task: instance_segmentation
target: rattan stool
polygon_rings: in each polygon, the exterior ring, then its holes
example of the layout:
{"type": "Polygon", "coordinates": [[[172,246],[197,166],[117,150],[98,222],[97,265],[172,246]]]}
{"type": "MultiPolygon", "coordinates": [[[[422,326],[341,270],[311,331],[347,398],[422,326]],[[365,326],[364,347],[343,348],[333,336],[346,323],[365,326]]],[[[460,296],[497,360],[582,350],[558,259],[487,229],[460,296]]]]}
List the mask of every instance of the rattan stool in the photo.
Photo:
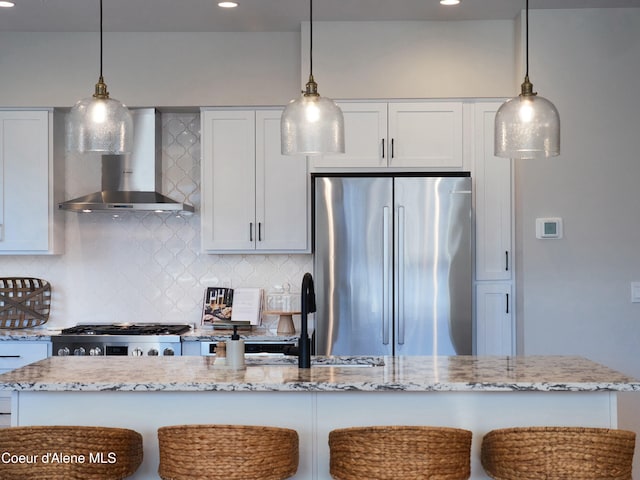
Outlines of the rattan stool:
{"type": "Polygon", "coordinates": [[[120,428],[81,426],[20,426],[0,429],[0,451],[3,456],[0,471],[0,480],[33,479],[64,480],[74,479],[93,480],[120,480],[132,475],[139,467],[143,459],[142,436],[136,431],[120,428]]]}
{"type": "Polygon", "coordinates": [[[159,475],[164,480],[240,479],[245,480],[282,480],[292,476],[297,472],[299,457],[299,444],[298,435],[295,430],[276,427],[233,425],[178,425],[158,428],[160,456],[159,475]]]}
{"type": "Polygon", "coordinates": [[[440,480],[459,480],[468,479],[470,475],[470,451],[472,436],[470,431],[455,428],[422,426],[373,426],[371,427],[356,427],[334,430],[329,433],[330,459],[330,471],[332,478],[340,480],[375,480],[398,479],[408,480],[436,478],[440,480]]]}
{"type": "Polygon", "coordinates": [[[598,428],[566,427],[521,427],[495,430],[484,435],[481,450],[481,459],[484,469],[491,478],[501,480],[565,480],[569,479],[592,480],[622,479],[628,480],[632,479],[632,465],[635,443],[635,432],[598,428]]]}

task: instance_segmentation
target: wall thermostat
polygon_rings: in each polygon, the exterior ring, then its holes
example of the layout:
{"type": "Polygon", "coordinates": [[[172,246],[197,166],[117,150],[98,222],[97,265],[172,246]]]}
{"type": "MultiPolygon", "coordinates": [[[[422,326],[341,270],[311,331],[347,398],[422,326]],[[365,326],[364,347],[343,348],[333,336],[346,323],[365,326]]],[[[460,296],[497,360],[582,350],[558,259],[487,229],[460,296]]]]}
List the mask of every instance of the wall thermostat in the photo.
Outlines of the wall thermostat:
{"type": "Polygon", "coordinates": [[[563,234],[562,229],[562,218],[536,218],[536,238],[541,239],[558,239],[562,238],[563,234]]]}

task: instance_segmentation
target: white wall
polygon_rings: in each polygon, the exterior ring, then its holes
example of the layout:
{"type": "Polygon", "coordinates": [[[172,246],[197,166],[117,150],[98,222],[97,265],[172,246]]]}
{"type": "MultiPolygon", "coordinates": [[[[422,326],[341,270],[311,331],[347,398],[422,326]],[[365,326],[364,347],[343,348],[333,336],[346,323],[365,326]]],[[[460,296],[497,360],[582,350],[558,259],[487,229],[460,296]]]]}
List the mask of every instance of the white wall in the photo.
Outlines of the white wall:
{"type": "MultiPolygon", "coordinates": [[[[534,12],[530,17],[531,49],[530,78],[539,94],[553,101],[560,112],[562,127],[562,154],[555,159],[517,162],[517,179],[518,313],[521,352],[528,354],[578,354],[606,364],[636,377],[640,378],[640,304],[630,303],[630,281],[640,280],[640,187],[640,97],[635,94],[640,73],[640,9],[603,10],[534,12]],[[535,217],[558,216],[563,218],[565,238],[561,240],[536,240],[534,231],[535,217]]],[[[621,426],[640,432],[640,395],[629,394],[620,399],[621,426]]],[[[635,476],[640,478],[640,457],[636,454],[635,476]]]]}
{"type": "MultiPolygon", "coordinates": [[[[299,33],[113,33],[105,32],[103,73],[111,95],[130,106],[282,105],[299,91],[299,33]]],[[[99,35],[95,33],[0,32],[0,106],[71,106],[78,100],[92,95],[99,75],[99,35]]]]}
{"type": "Polygon", "coordinates": [[[518,162],[517,167],[519,209],[518,213],[520,256],[520,319],[523,323],[523,345],[525,353],[580,353],[640,375],[640,358],[637,349],[640,338],[640,304],[630,304],[630,281],[640,279],[640,255],[636,247],[640,244],[640,190],[637,185],[640,178],[640,99],[635,93],[640,67],[640,9],[611,11],[589,10],[578,16],[570,11],[536,12],[530,19],[531,35],[535,42],[531,55],[530,78],[539,94],[553,101],[560,112],[562,125],[562,154],[555,159],[518,162]],[[559,216],[564,218],[565,238],[557,241],[535,240],[534,225],[537,216],[559,216]]]}
{"type": "MultiPolygon", "coordinates": [[[[480,21],[476,22],[343,22],[314,24],[314,70],[321,94],[338,98],[490,97],[511,94],[513,82],[513,21],[480,21]]],[[[308,77],[308,31],[305,23],[302,36],[302,63],[299,33],[105,33],[103,74],[112,96],[132,106],[284,105],[299,93],[308,77]]],[[[94,33],[0,32],[0,106],[70,106],[79,99],[91,95],[99,74],[98,35],[94,33]]]]}
{"type": "MultiPolygon", "coordinates": [[[[427,22],[314,22],[313,53],[313,74],[319,86],[320,94],[339,99],[364,98],[420,98],[499,97],[512,94],[514,82],[514,21],[490,21],[427,22]]],[[[308,22],[302,28],[302,51],[301,74],[306,83],[309,72],[309,39],[308,22]]]]}

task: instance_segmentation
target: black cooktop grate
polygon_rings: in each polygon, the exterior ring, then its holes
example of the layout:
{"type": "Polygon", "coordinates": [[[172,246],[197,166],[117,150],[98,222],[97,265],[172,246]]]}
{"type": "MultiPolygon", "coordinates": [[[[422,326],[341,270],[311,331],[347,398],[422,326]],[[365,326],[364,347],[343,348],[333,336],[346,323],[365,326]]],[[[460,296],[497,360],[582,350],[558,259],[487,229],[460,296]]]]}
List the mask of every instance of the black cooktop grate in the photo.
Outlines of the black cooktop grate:
{"type": "Polygon", "coordinates": [[[152,324],[83,324],[61,330],[61,335],[177,335],[188,332],[191,326],[183,324],[152,324]]]}

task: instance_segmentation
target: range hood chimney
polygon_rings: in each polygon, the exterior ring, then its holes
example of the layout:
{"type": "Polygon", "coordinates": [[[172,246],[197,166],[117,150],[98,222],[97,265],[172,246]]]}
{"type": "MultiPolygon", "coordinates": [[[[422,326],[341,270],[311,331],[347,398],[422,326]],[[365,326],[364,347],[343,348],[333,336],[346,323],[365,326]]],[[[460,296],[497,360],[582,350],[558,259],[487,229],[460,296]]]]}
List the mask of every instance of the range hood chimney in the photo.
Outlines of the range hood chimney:
{"type": "Polygon", "coordinates": [[[131,109],[134,125],[134,144],[132,153],[124,155],[102,155],[102,190],[94,193],[63,202],[58,205],[60,209],[77,212],[122,211],[181,212],[186,213],[194,212],[194,206],[184,203],[178,202],[158,192],[161,182],[162,169],[161,160],[161,117],[154,108],[131,109]]]}

